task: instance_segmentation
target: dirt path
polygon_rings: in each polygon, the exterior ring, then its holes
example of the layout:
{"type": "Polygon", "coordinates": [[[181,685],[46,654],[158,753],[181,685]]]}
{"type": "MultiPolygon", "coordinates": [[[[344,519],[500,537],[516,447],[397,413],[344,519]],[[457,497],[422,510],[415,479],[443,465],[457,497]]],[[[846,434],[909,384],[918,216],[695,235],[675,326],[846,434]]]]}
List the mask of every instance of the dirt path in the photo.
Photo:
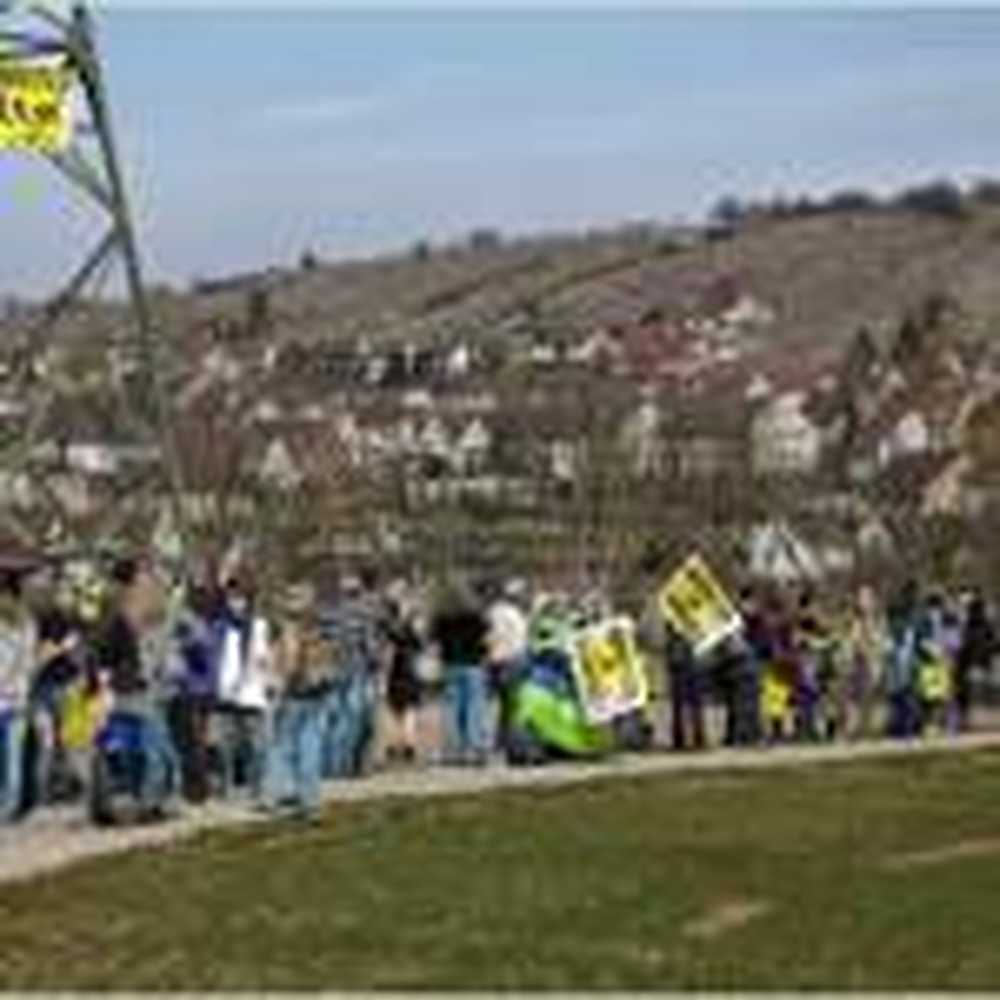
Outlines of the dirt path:
{"type": "MultiPolygon", "coordinates": [[[[726,770],[754,770],[850,760],[1000,747],[1000,732],[912,744],[881,743],[746,750],[722,749],[699,755],[652,754],[620,757],[597,763],[557,764],[538,769],[511,769],[499,764],[478,770],[431,767],[402,771],[385,771],[359,781],[332,782],[324,790],[326,802],[358,801],[389,797],[418,797],[478,793],[496,789],[568,785],[588,781],[656,774],[712,772],[726,770]]],[[[0,883],[21,880],[54,871],[81,860],[133,848],[159,845],[218,827],[261,821],[245,804],[213,803],[159,826],[98,830],[86,824],[79,807],[42,811],[21,825],[0,829],[0,883]]]]}

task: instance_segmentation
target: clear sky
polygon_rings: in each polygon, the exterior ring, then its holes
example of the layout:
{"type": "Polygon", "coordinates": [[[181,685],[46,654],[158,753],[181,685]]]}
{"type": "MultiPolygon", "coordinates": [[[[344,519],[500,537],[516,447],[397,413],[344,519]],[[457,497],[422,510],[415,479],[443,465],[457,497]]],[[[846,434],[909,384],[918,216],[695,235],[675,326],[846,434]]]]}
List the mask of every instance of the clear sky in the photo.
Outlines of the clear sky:
{"type": "MultiPolygon", "coordinates": [[[[881,189],[938,175],[1000,174],[1000,10],[857,10],[743,11],[345,11],[335,2],[298,10],[160,7],[137,0],[104,3],[99,24],[115,112],[151,274],[179,281],[293,260],[308,246],[329,257],[403,246],[422,236],[448,237],[485,224],[513,232],[575,227],[640,218],[695,218],[727,191],[749,195],[865,185],[881,189]]],[[[0,153],[0,230],[11,239],[0,252],[0,290],[44,291],[100,234],[43,165],[0,153]]]]}

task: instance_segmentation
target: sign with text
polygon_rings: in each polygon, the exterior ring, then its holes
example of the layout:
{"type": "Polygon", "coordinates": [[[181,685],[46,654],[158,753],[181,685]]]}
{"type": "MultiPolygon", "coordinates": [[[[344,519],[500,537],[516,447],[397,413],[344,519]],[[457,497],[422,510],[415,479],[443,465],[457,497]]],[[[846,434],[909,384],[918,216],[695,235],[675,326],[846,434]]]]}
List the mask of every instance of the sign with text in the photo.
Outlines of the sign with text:
{"type": "Polygon", "coordinates": [[[710,569],[701,557],[696,553],[691,555],[660,589],[659,603],[662,614],[669,625],[691,644],[695,655],[703,655],[740,629],[742,622],[741,617],[710,569]]]}
{"type": "Polygon", "coordinates": [[[70,141],[72,130],[70,92],[72,77],[63,60],[30,60],[6,57],[0,59],[0,150],[54,153],[64,150],[70,141]]]}
{"type": "Polygon", "coordinates": [[[634,627],[630,619],[622,617],[608,620],[580,631],[574,638],[572,661],[580,698],[588,719],[594,723],[603,724],[646,705],[648,697],[648,682],[645,670],[635,642],[634,627]]]}

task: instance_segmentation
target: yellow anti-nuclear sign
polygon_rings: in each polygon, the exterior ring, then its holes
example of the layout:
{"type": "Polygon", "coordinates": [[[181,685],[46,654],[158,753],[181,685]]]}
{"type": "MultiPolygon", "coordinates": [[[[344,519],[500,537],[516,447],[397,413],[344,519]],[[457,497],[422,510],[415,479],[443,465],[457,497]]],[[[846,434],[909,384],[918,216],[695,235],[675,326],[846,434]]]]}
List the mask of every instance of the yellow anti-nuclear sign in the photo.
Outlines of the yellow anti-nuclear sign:
{"type": "Polygon", "coordinates": [[[725,592],[703,559],[697,554],[692,554],[666,582],[659,592],[660,610],[668,624],[691,644],[697,655],[704,653],[735,632],[741,626],[741,618],[725,592]]]}
{"type": "Polygon", "coordinates": [[[63,62],[16,59],[4,56],[0,61],[0,150],[26,151],[44,153],[61,152],[69,143],[72,131],[70,101],[71,73],[63,62]]]}
{"type": "Polygon", "coordinates": [[[619,617],[594,625],[577,633],[574,640],[571,661],[581,702],[591,722],[602,724],[645,705],[648,699],[648,682],[645,669],[636,647],[633,624],[628,618],[619,617]]]}

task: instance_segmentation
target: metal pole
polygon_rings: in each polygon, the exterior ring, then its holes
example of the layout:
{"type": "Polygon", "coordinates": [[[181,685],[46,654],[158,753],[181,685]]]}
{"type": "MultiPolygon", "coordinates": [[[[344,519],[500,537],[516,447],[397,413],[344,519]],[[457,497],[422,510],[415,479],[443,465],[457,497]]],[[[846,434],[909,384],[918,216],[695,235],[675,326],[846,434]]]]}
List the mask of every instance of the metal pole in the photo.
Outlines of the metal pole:
{"type": "Polygon", "coordinates": [[[125,187],[119,163],[100,62],[95,47],[92,21],[86,5],[79,3],[74,6],[70,28],[70,50],[76,53],[80,75],[90,107],[94,127],[103,157],[112,203],[111,211],[124,261],[126,279],[139,333],[139,345],[151,390],[157,431],[160,437],[164,463],[169,483],[175,526],[179,536],[182,556],[187,553],[183,506],[183,478],[170,407],[164,385],[164,373],[159,342],[156,337],[142,279],[140,260],[125,187]]]}

